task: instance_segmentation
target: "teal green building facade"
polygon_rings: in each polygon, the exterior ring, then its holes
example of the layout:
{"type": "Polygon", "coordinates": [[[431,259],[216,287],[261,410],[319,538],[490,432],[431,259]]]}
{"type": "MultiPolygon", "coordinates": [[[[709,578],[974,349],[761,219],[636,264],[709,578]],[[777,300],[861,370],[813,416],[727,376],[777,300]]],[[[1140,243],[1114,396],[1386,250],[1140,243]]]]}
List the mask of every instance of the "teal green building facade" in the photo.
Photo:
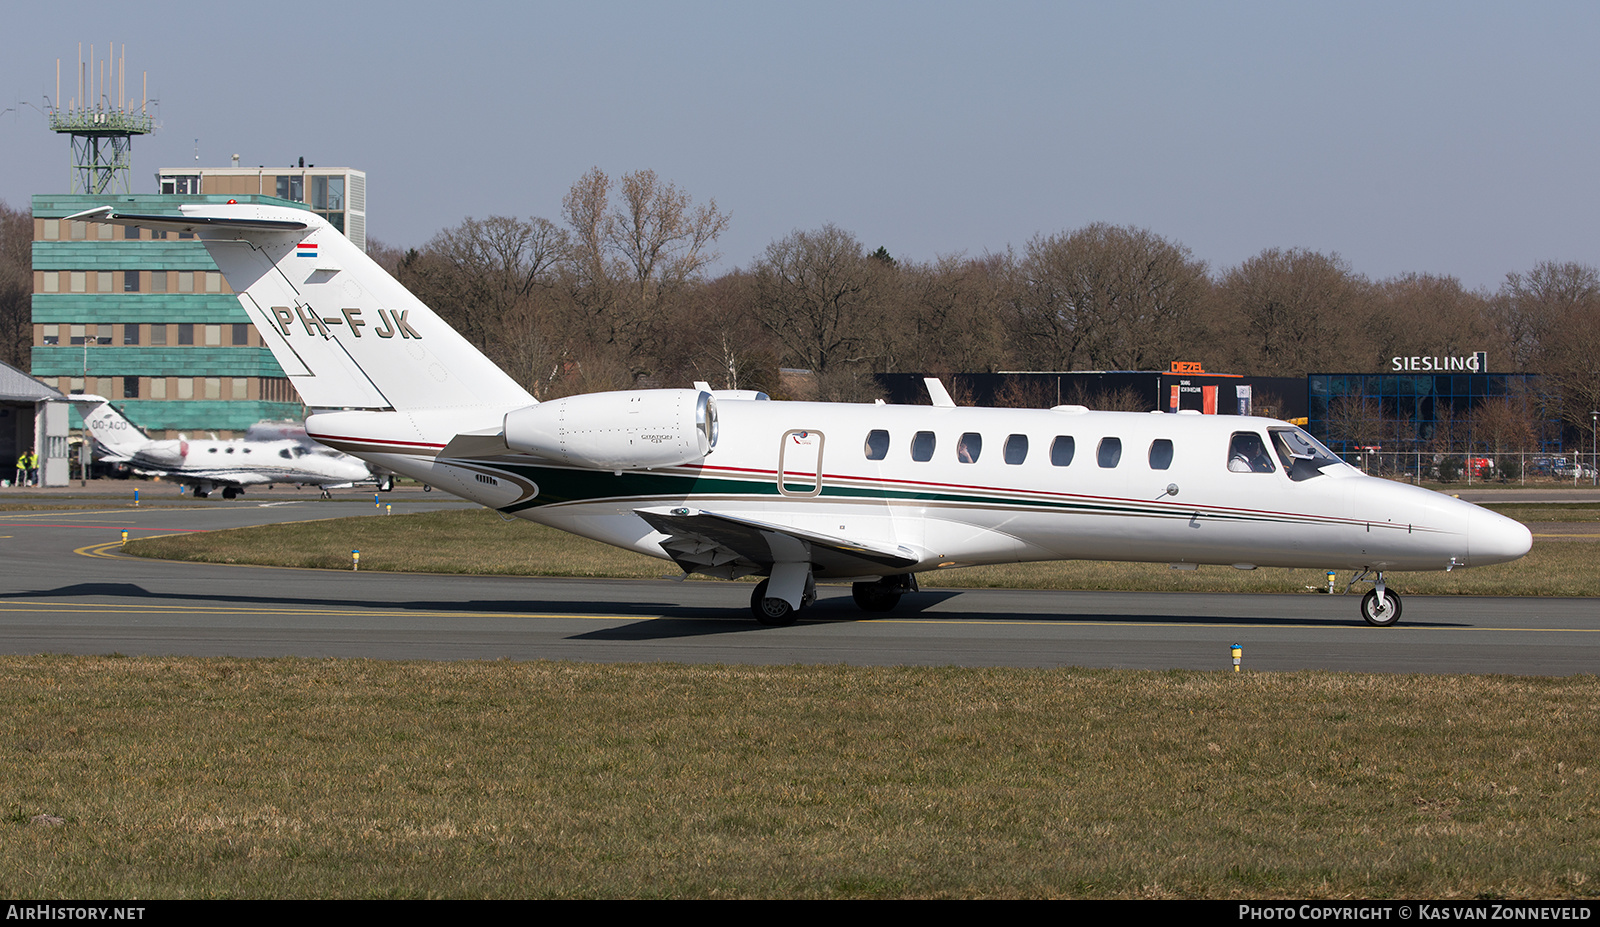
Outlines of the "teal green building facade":
{"type": "MultiPolygon", "coordinates": [[[[177,215],[179,204],[237,201],[307,209],[305,204],[268,196],[184,195],[98,195],[45,194],[32,197],[34,294],[32,298],[33,340],[31,374],[65,393],[93,393],[112,399],[130,419],[153,437],[212,432],[224,437],[240,434],[259,420],[299,419],[304,411],[294,390],[200,242],[191,236],[67,220],[67,216],[105,204],[136,212],[177,215]]],[[[74,412],[73,427],[82,426],[74,412]]]]}

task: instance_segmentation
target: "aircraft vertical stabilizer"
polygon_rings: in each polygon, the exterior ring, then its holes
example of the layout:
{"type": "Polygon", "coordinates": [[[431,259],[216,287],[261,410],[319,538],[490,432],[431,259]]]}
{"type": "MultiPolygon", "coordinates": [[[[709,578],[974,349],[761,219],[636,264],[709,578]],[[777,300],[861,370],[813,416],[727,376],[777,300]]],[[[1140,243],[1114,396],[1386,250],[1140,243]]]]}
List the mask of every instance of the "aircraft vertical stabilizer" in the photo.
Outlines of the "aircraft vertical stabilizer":
{"type": "Polygon", "coordinates": [[[536,400],[320,216],[290,207],[232,204],[182,206],[182,216],[120,214],[109,206],[87,211],[71,218],[195,233],[201,239],[273,354],[307,405],[320,409],[404,410],[525,407],[536,400]]]}

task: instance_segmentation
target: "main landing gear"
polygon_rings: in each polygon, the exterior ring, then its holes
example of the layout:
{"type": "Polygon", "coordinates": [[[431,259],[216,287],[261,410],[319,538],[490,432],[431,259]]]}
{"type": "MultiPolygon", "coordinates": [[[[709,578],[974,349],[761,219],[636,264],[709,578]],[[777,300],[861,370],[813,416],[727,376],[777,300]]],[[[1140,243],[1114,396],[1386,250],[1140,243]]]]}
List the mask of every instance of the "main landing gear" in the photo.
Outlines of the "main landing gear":
{"type": "MultiPolygon", "coordinates": [[[[813,603],[816,597],[814,581],[809,570],[805,571],[803,582],[803,590],[800,594],[800,606],[796,609],[786,597],[772,595],[774,580],[794,584],[799,580],[798,573],[775,568],[773,578],[766,579],[757,584],[751,595],[751,610],[758,623],[769,626],[788,626],[797,620],[799,610],[813,603]]],[[[859,582],[852,584],[852,596],[856,604],[866,612],[886,612],[895,608],[904,593],[918,591],[914,573],[882,577],[875,581],[859,582]]]]}
{"type": "MultiPolygon", "coordinates": [[[[767,579],[758,583],[752,593],[751,602],[752,612],[758,623],[769,626],[791,626],[797,619],[799,611],[784,598],[768,596],[771,580],[767,579]]],[[[815,590],[814,583],[808,574],[800,606],[802,609],[815,601],[815,590]]]]}

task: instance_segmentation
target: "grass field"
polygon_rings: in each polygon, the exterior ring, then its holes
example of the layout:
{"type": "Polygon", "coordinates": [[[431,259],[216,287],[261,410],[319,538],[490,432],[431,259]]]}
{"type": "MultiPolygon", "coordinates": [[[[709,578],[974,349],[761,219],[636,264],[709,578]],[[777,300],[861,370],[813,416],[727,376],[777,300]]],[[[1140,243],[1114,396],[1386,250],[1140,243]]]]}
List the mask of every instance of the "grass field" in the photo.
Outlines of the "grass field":
{"type": "MultiPolygon", "coordinates": [[[[411,515],[377,516],[297,523],[132,541],[125,548],[131,554],[168,559],[335,569],[349,569],[352,549],[360,549],[362,570],[483,574],[652,578],[678,574],[677,566],[479,508],[411,515]]],[[[1131,564],[1073,561],[970,568],[919,575],[923,587],[1256,592],[1295,592],[1327,586],[1324,572],[1315,570],[1261,569],[1245,572],[1226,567],[1203,567],[1194,571],[1173,571],[1165,564],[1131,564]]],[[[1537,541],[1530,555],[1517,562],[1452,572],[1388,574],[1390,586],[1403,594],[1600,596],[1599,548],[1589,542],[1537,541]]],[[[1600,504],[1538,505],[1493,506],[1511,516],[1579,529],[1600,519],[1600,504]]]]}
{"type": "Polygon", "coordinates": [[[1558,679],[1000,669],[449,663],[0,656],[0,895],[15,898],[313,897],[629,897],[1590,898],[1600,894],[1599,682],[1593,676],[1558,679]]]}

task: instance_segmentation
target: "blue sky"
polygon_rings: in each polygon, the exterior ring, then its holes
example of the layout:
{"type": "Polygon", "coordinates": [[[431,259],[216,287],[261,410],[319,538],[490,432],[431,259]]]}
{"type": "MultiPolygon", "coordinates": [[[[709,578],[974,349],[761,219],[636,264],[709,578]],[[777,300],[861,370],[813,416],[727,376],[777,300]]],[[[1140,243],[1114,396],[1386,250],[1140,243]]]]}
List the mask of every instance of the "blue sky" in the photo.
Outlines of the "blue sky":
{"type": "Polygon", "coordinates": [[[1484,288],[1545,259],[1600,264],[1599,177],[1600,4],[1560,3],[937,3],[399,3],[296,6],[181,3],[2,3],[7,39],[1,70],[0,199],[19,207],[34,193],[67,190],[69,150],[36,109],[54,94],[56,58],[63,60],[63,97],[72,96],[78,47],[125,47],[129,88],[147,71],[161,129],[134,147],[134,191],[153,192],[157,167],[201,164],[287,165],[297,158],[369,172],[369,235],[396,245],[416,245],[468,216],[535,215],[559,221],[562,195],[594,165],[615,176],[645,167],[732,215],[719,269],[751,265],[775,238],[831,222],[904,259],[1021,248],[1031,239],[1098,221],[1149,228],[1222,271],[1270,246],[1336,252],[1373,279],[1408,272],[1447,274],[1484,288]]]}

